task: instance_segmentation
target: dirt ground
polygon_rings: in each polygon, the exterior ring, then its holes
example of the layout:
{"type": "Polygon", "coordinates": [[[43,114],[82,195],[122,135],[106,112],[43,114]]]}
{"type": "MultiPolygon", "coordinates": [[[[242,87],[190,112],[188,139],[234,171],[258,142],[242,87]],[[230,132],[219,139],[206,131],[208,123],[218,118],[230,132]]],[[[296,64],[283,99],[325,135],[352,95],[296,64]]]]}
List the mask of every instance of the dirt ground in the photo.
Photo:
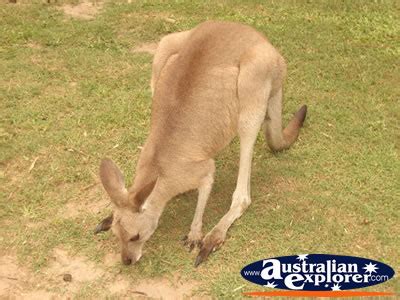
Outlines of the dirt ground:
{"type": "MultiPolygon", "coordinates": [[[[161,278],[148,279],[136,282],[132,282],[127,278],[122,275],[117,275],[114,279],[103,269],[88,260],[83,256],[72,256],[66,251],[60,248],[56,248],[53,252],[49,266],[43,271],[39,273],[34,273],[23,267],[13,255],[4,255],[0,256],[0,299],[18,298],[29,299],[56,299],[73,297],[78,291],[91,282],[101,279],[107,283],[104,287],[104,295],[122,297],[128,297],[149,299],[182,299],[190,297],[193,290],[197,287],[195,282],[182,282],[177,275],[173,279],[161,278]]],[[[116,254],[107,254],[104,259],[104,263],[105,267],[119,263],[119,256],[116,254]]]]}
{"type": "Polygon", "coordinates": [[[97,14],[99,13],[103,6],[103,2],[101,1],[93,1],[85,0],[80,3],[76,5],[72,5],[68,4],[61,6],[62,11],[68,16],[78,19],[89,20],[94,19],[97,14]]]}
{"type": "Polygon", "coordinates": [[[159,44],[155,42],[152,42],[148,43],[144,43],[138,46],[131,51],[135,53],[144,52],[154,55],[157,49],[158,45],[159,44]]]}

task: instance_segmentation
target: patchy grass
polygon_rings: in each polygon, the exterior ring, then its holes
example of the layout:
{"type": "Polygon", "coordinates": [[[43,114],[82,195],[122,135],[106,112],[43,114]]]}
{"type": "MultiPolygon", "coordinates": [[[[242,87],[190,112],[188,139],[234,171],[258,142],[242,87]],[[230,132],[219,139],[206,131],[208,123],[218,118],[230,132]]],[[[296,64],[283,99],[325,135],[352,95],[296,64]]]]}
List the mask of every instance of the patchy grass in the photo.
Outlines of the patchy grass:
{"type": "MultiPolygon", "coordinates": [[[[159,276],[172,277],[178,273],[186,280],[197,281],[196,292],[219,297],[241,297],[241,292],[258,289],[241,278],[239,271],[245,264],[262,258],[300,253],[329,253],[362,256],[383,261],[399,271],[400,225],[400,162],[399,158],[400,132],[399,6],[397,1],[289,1],[215,2],[112,1],[101,3],[101,9],[87,20],[67,17],[61,8],[79,1],[59,1],[50,5],[40,1],[20,1],[17,5],[0,3],[0,95],[1,101],[0,254],[15,253],[20,261],[38,274],[44,274],[51,263],[52,252],[59,247],[70,253],[82,255],[107,271],[111,279],[122,277],[130,282],[159,276]],[[207,19],[233,20],[251,25],[267,35],[272,43],[281,51],[288,63],[288,76],[285,92],[285,120],[304,102],[309,106],[309,115],[299,142],[288,151],[275,155],[269,152],[261,135],[256,147],[252,179],[252,205],[230,230],[226,244],[198,269],[193,268],[195,253],[189,254],[180,243],[181,237],[188,232],[195,206],[196,193],[187,193],[170,202],[162,218],[159,228],[146,246],[146,254],[137,266],[127,268],[120,265],[104,266],[106,254],[120,251],[111,233],[93,237],[92,231],[98,220],[110,211],[106,196],[97,182],[97,171],[100,159],[105,156],[112,157],[122,168],[130,182],[139,151],[148,131],[151,101],[149,85],[152,55],[132,51],[139,45],[157,40],[167,33],[189,29],[207,19]]],[[[209,230],[228,209],[237,174],[238,148],[235,143],[217,158],[216,182],[205,214],[205,230],[209,230]]],[[[101,280],[72,291],[76,296],[101,295],[112,292],[101,280]]],[[[398,290],[399,281],[395,279],[373,290],[398,290]]],[[[50,291],[59,292],[56,282],[50,291]]]]}

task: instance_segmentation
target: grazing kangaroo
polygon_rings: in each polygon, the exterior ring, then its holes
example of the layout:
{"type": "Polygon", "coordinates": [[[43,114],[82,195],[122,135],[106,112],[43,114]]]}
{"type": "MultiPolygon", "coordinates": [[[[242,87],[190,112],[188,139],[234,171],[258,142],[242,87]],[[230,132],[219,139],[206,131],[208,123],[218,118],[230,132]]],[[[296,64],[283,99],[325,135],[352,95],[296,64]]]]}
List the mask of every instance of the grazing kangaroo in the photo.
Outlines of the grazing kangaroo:
{"type": "Polygon", "coordinates": [[[152,68],[151,89],[153,97],[150,133],[140,155],[133,184],[130,188],[126,189],[122,173],[110,159],[101,161],[100,178],[115,207],[113,214],[97,225],[96,233],[111,228],[120,241],[122,262],[127,265],[138,261],[141,257],[143,245],[155,231],[160,217],[168,201],[176,195],[198,188],[198,201],[192,224],[185,243],[191,249],[195,246],[201,248],[195,262],[196,267],[224,242],[228,230],[234,221],[241,216],[250,203],[250,178],[253,149],[259,130],[263,127],[268,145],[274,152],[288,148],[297,138],[306,116],[307,107],[303,106],[294,116],[286,128],[282,130],[282,87],[286,71],[285,60],[262,34],[248,26],[229,22],[207,21],[191,30],[168,35],[162,39],[155,55],[152,68]],[[213,157],[229,144],[237,134],[240,139],[240,165],[236,188],[233,194],[231,207],[214,228],[203,238],[202,221],[204,210],[212,187],[215,168],[213,157]]]}

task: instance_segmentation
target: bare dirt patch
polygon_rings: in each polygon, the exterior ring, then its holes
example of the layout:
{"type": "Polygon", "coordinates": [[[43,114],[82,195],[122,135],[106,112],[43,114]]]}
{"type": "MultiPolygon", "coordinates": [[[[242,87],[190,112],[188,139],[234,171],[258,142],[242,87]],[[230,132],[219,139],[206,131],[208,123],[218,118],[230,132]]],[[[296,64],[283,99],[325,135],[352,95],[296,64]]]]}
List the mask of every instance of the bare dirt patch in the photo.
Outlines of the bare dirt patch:
{"type": "MultiPolygon", "coordinates": [[[[194,291],[198,288],[198,283],[194,281],[184,281],[177,275],[170,278],[163,277],[134,281],[120,274],[107,273],[104,269],[100,268],[83,256],[76,255],[72,255],[62,248],[55,248],[53,252],[49,266],[39,273],[34,274],[22,266],[18,265],[16,258],[12,256],[0,256],[0,299],[6,298],[7,299],[53,299],[73,297],[88,285],[102,279],[107,278],[108,284],[102,287],[100,292],[105,295],[111,295],[121,297],[128,297],[136,299],[189,299],[201,298],[198,296],[193,296],[194,291]],[[64,281],[64,274],[68,274],[72,277],[70,281],[64,281]]],[[[116,254],[109,257],[106,256],[105,261],[110,260],[109,265],[114,265],[120,256],[116,254]]]]}
{"type": "Polygon", "coordinates": [[[26,270],[19,268],[14,257],[10,256],[2,256],[0,259],[0,297],[12,296],[21,292],[21,285],[26,279],[26,270]]]}
{"type": "Polygon", "coordinates": [[[83,188],[79,196],[79,199],[73,199],[69,202],[60,210],[59,215],[63,218],[72,219],[84,214],[90,214],[95,215],[99,214],[103,215],[111,203],[105,192],[103,192],[101,184],[95,184],[87,188],[83,188]]]}
{"type": "Polygon", "coordinates": [[[109,283],[107,287],[111,294],[117,294],[122,295],[126,294],[129,290],[131,286],[129,281],[125,279],[121,276],[117,276],[114,281],[115,282],[109,283]]]}
{"type": "Polygon", "coordinates": [[[24,181],[26,181],[29,176],[29,159],[26,157],[22,158],[19,158],[9,162],[0,164],[0,178],[5,179],[7,185],[15,188],[21,186],[24,181]]]}
{"type": "Polygon", "coordinates": [[[59,297],[58,298],[55,294],[42,290],[34,290],[36,291],[25,292],[21,293],[20,298],[32,300],[54,299],[58,299],[59,297]]]}
{"type": "Polygon", "coordinates": [[[114,266],[120,263],[121,263],[121,259],[119,253],[107,253],[104,258],[104,265],[108,267],[114,266]]]}
{"type": "MultiPolygon", "coordinates": [[[[192,299],[194,291],[198,288],[198,283],[194,281],[184,281],[177,275],[173,276],[170,278],[162,277],[135,281],[131,281],[127,278],[121,275],[117,275],[106,287],[110,294],[115,295],[132,297],[136,298],[151,299],[192,299]]],[[[105,266],[110,267],[120,264],[121,262],[119,253],[107,253],[103,260],[105,266]]]]}
{"type": "Polygon", "coordinates": [[[131,51],[134,53],[148,53],[152,55],[154,55],[156,52],[158,45],[158,43],[156,42],[150,42],[148,43],[144,43],[138,46],[131,51]]]}
{"type": "Polygon", "coordinates": [[[103,6],[103,3],[100,1],[93,1],[85,0],[80,3],[76,5],[72,5],[68,4],[62,6],[61,8],[64,13],[69,16],[73,18],[85,20],[90,20],[94,19],[97,14],[99,13],[103,6]]]}
{"type": "Polygon", "coordinates": [[[63,292],[74,292],[79,290],[83,283],[94,281],[104,275],[104,270],[99,268],[92,262],[91,262],[86,258],[82,256],[72,256],[68,254],[68,252],[60,248],[57,248],[53,250],[52,261],[49,266],[44,272],[47,278],[52,279],[54,284],[61,288],[63,292]],[[70,274],[72,278],[71,282],[64,282],[63,278],[64,274],[70,274]]]}
{"type": "Polygon", "coordinates": [[[39,44],[34,42],[30,42],[26,44],[27,47],[33,49],[39,50],[43,48],[42,45],[39,44]]]}
{"type": "Polygon", "coordinates": [[[17,260],[15,257],[7,255],[3,256],[0,256],[0,299],[12,299],[16,298],[37,299],[49,299],[55,296],[51,293],[41,289],[40,288],[34,291],[29,291],[31,284],[30,280],[35,277],[26,269],[17,264],[17,260]]]}
{"type": "Polygon", "coordinates": [[[131,283],[122,277],[118,276],[115,281],[108,285],[108,289],[111,294],[117,294],[120,296],[129,296],[137,298],[149,299],[185,299],[192,298],[193,291],[197,288],[198,284],[194,282],[184,281],[177,276],[175,276],[171,279],[163,278],[159,278],[149,279],[131,283]]]}
{"type": "Polygon", "coordinates": [[[156,280],[147,280],[137,283],[139,284],[135,287],[135,291],[140,293],[144,293],[144,295],[151,298],[164,299],[184,299],[190,297],[192,294],[192,292],[195,288],[195,284],[188,282],[184,282],[176,279],[172,280],[173,281],[164,278],[156,280]]]}

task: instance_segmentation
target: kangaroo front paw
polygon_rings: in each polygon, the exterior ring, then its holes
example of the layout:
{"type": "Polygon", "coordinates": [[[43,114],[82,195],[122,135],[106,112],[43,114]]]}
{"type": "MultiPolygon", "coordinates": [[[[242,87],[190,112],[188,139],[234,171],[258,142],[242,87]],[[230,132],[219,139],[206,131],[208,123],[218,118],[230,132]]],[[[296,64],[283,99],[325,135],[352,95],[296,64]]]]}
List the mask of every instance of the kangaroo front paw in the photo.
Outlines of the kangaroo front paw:
{"type": "Polygon", "coordinates": [[[214,228],[213,230],[206,235],[202,242],[202,244],[198,255],[195,262],[195,268],[207,259],[211,252],[218,250],[223,243],[225,239],[225,233],[219,230],[214,228]]]}
{"type": "Polygon", "coordinates": [[[188,235],[187,235],[183,238],[183,242],[184,246],[188,247],[190,253],[195,247],[199,247],[200,249],[202,242],[202,237],[203,237],[201,232],[194,232],[190,231],[188,235]]]}

